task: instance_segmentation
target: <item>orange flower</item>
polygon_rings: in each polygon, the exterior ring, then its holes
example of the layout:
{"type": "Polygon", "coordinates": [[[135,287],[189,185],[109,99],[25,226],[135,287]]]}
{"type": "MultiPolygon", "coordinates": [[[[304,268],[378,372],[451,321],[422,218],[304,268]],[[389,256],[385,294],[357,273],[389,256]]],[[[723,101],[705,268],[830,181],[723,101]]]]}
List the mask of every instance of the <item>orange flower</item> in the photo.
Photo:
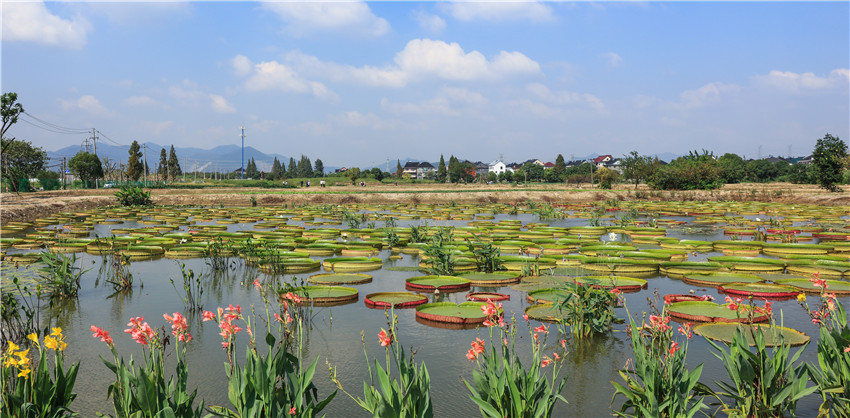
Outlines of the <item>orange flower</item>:
{"type": "Polygon", "coordinates": [[[101,338],[101,342],[106,342],[110,347],[113,346],[113,340],[108,331],[105,330],[94,325],[90,328],[93,333],[93,338],[101,338]]]}

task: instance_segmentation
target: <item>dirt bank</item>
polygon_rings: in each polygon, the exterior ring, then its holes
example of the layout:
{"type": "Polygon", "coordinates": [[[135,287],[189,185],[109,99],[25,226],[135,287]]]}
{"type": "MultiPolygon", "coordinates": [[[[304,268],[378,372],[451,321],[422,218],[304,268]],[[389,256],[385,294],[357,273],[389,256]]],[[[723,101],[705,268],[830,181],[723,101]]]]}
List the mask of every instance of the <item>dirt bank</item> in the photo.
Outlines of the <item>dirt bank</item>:
{"type": "MultiPolygon", "coordinates": [[[[493,185],[408,184],[399,185],[373,184],[365,186],[340,186],[324,188],[278,189],[247,188],[161,189],[151,190],[154,203],[165,205],[230,206],[250,206],[252,197],[256,198],[258,205],[311,204],[342,204],[365,203],[369,204],[420,203],[514,203],[527,201],[561,203],[592,202],[610,199],[624,200],[707,201],[758,201],[797,204],[813,204],[830,206],[850,205],[850,192],[828,193],[812,185],[799,185],[783,183],[765,184],[745,184],[727,185],[717,191],[652,191],[643,186],[635,191],[634,186],[622,185],[610,191],[592,188],[588,185],[531,185],[527,186],[493,185]]],[[[19,195],[8,193],[0,194],[0,222],[26,221],[60,212],[80,211],[115,204],[114,191],[107,189],[93,190],[70,190],[27,193],[19,195]]]]}

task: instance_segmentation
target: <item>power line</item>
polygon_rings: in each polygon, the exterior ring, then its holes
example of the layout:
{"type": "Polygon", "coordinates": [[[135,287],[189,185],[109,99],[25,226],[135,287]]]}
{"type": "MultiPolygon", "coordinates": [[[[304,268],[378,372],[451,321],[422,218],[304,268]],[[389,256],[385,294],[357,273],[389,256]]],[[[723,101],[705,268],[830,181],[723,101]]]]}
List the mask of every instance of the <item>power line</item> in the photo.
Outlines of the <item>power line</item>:
{"type": "Polygon", "coordinates": [[[111,142],[117,146],[118,146],[124,147],[128,145],[122,144],[121,144],[112,139],[100,131],[99,130],[95,130],[100,134],[100,136],[106,139],[110,142],[111,142]]]}
{"type": "MultiPolygon", "coordinates": [[[[76,134],[84,133],[88,133],[89,129],[76,128],[72,128],[63,126],[46,121],[35,116],[25,111],[22,113],[37,122],[45,126],[54,130],[62,131],[65,133],[78,133],[76,134]]],[[[36,127],[37,125],[32,124],[36,127]]]]}
{"type": "Polygon", "coordinates": [[[85,134],[85,132],[66,131],[62,131],[49,128],[44,126],[38,125],[26,119],[19,119],[22,121],[30,125],[43,130],[59,134],[78,135],[85,134]]]}

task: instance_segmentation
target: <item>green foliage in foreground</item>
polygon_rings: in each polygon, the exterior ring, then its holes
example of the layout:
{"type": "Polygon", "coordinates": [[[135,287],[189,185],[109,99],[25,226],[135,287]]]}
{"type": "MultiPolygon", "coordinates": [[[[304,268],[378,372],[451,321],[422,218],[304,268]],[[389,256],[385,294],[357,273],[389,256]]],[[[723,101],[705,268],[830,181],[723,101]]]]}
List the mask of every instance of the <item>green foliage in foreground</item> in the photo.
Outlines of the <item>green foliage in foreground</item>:
{"type": "Polygon", "coordinates": [[[145,191],[139,187],[122,187],[121,189],[116,191],[115,194],[118,203],[123,206],[151,206],[153,203],[151,199],[150,191],[145,191]]]}

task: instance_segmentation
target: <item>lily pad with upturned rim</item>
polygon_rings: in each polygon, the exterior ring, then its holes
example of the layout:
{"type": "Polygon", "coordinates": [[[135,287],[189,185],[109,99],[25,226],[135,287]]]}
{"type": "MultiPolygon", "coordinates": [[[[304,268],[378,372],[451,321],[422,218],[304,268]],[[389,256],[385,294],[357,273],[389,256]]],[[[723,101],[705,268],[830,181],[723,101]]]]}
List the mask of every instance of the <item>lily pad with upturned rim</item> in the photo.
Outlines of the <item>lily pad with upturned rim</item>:
{"type": "Polygon", "coordinates": [[[432,292],[439,290],[443,292],[467,290],[470,286],[470,280],[453,276],[419,276],[406,279],[405,287],[409,290],[432,292]]]}
{"type": "Polygon", "coordinates": [[[427,296],[408,292],[377,292],[366,295],[364,301],[367,306],[374,308],[411,308],[428,302],[427,296]]]}
{"type": "Polygon", "coordinates": [[[521,277],[518,273],[508,272],[494,272],[490,273],[480,272],[469,273],[458,276],[470,280],[470,285],[481,286],[502,286],[515,284],[521,282],[521,277]]]}
{"type": "MultiPolygon", "coordinates": [[[[775,283],[781,285],[792,286],[804,292],[811,294],[818,294],[822,291],[820,287],[815,287],[813,282],[806,278],[791,278],[785,279],[776,280],[775,283]]],[[[827,289],[825,293],[832,293],[843,296],[846,295],[850,295],[850,282],[838,280],[826,280],[827,289]]]]}
{"type": "Polygon", "coordinates": [[[460,304],[456,304],[449,302],[438,302],[436,303],[429,303],[421,305],[416,308],[416,317],[431,321],[458,324],[476,324],[484,322],[487,318],[481,308],[486,304],[479,302],[464,302],[460,304]]]}
{"type": "Polygon", "coordinates": [[[313,285],[309,286],[305,286],[294,289],[292,292],[302,299],[302,303],[310,303],[323,305],[330,304],[342,304],[354,302],[359,298],[359,292],[353,288],[341,286],[318,286],[313,285]]]}
{"type": "Polygon", "coordinates": [[[567,311],[560,309],[557,305],[547,304],[537,304],[526,308],[525,313],[531,318],[539,321],[548,322],[559,322],[567,320],[567,311]]]}
{"type": "Polygon", "coordinates": [[[329,285],[352,285],[368,283],[372,281],[372,276],[367,274],[351,273],[327,273],[323,274],[316,274],[307,279],[307,282],[312,284],[329,285]]]}
{"type": "Polygon", "coordinates": [[[701,274],[689,274],[685,275],[682,281],[695,286],[708,286],[717,287],[725,284],[738,283],[757,283],[764,282],[764,279],[758,276],[746,274],[736,273],[712,272],[713,273],[701,274]]]}
{"type": "Polygon", "coordinates": [[[795,297],[799,294],[799,290],[792,286],[764,283],[750,283],[748,284],[741,283],[737,284],[731,284],[717,287],[720,293],[725,293],[733,295],[749,297],[749,296],[761,298],[791,298],[795,297]]]}
{"type": "MultiPolygon", "coordinates": [[[[716,303],[708,301],[683,301],[670,304],[667,309],[671,317],[684,321],[701,322],[746,322],[748,318],[747,311],[741,312],[730,309],[728,305],[720,305],[716,303]]],[[[753,322],[763,322],[769,319],[768,315],[761,314],[753,317],[753,322]]]]}
{"type": "Polygon", "coordinates": [[[786,327],[772,326],[764,324],[753,324],[743,325],[731,323],[713,323],[709,324],[701,324],[694,327],[693,332],[706,338],[727,343],[731,343],[736,330],[740,327],[744,330],[743,334],[747,341],[752,346],[756,345],[749,331],[742,327],[756,327],[762,330],[765,340],[766,346],[770,347],[777,346],[783,343],[793,346],[798,346],[809,342],[810,337],[799,331],[786,327]]]}
{"type": "Polygon", "coordinates": [[[492,292],[473,292],[466,295],[466,299],[470,301],[483,302],[491,301],[495,302],[500,301],[510,300],[510,295],[500,293],[492,292]]]}

